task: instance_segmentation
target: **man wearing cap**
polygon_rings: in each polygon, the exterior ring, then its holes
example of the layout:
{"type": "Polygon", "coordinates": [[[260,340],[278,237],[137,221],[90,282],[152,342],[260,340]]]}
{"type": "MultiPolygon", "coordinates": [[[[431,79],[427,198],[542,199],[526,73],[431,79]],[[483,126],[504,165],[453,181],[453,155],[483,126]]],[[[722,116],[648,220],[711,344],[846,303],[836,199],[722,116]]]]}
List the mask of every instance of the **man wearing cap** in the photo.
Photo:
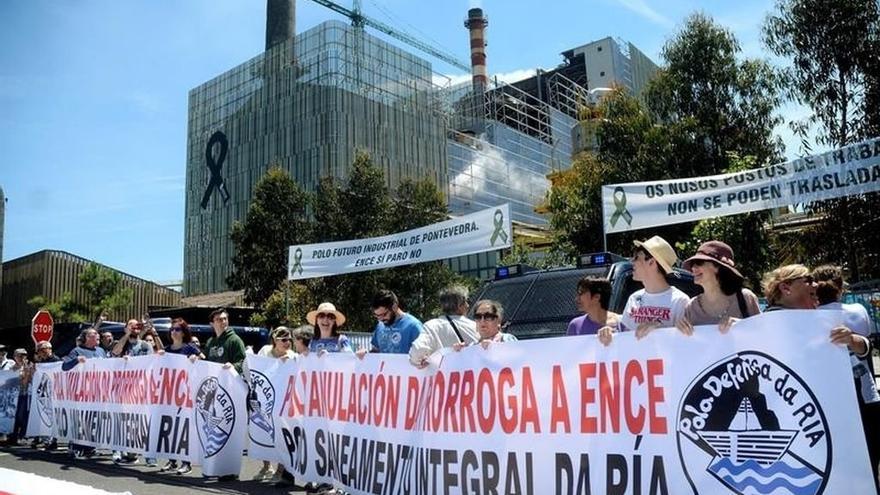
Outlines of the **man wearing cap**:
{"type": "Polygon", "coordinates": [[[409,353],[411,363],[419,368],[427,367],[427,360],[430,355],[443,348],[451,348],[454,344],[459,343],[466,345],[480,341],[475,322],[466,316],[468,309],[468,289],[462,286],[456,285],[443,289],[439,295],[439,299],[443,315],[425,322],[422,331],[413,343],[409,353]]]}
{"type": "Polygon", "coordinates": [[[47,341],[40,341],[36,347],[36,353],[34,358],[36,363],[45,363],[60,362],[62,359],[53,353],[53,348],[51,343],[47,341]]]}
{"type": "MultiPolygon", "coordinates": [[[[637,340],[643,337],[655,328],[672,327],[683,317],[690,298],[682,291],[669,285],[666,279],[667,274],[672,273],[673,267],[677,261],[677,256],[673,248],[661,237],[655,236],[645,241],[635,241],[636,248],[632,258],[633,280],[642,282],[644,288],[630,295],[620,320],[621,331],[635,331],[637,340]]],[[[599,339],[607,346],[611,340],[612,330],[607,326],[599,330],[599,339]]]]}
{"type": "Polygon", "coordinates": [[[20,380],[18,399],[13,429],[8,439],[9,444],[17,445],[19,439],[24,437],[26,433],[29,414],[30,398],[30,389],[31,379],[34,369],[34,365],[28,361],[28,354],[25,349],[20,348],[15,350],[13,355],[15,364],[11,370],[19,372],[20,380]]]}

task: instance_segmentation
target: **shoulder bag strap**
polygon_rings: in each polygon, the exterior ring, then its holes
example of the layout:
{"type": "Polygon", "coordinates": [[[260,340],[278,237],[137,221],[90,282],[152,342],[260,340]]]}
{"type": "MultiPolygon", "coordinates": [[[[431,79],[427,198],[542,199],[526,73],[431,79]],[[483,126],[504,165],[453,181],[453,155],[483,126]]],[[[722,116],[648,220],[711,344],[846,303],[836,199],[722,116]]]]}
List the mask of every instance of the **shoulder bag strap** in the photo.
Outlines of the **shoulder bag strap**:
{"type": "Polygon", "coordinates": [[[748,309],[742,290],[736,291],[737,300],[742,317],[745,318],[751,316],[748,309]]]}
{"type": "Polygon", "coordinates": [[[463,338],[461,333],[449,315],[445,315],[446,319],[447,319],[454,330],[458,338],[461,343],[464,343],[465,341],[463,338]]]}

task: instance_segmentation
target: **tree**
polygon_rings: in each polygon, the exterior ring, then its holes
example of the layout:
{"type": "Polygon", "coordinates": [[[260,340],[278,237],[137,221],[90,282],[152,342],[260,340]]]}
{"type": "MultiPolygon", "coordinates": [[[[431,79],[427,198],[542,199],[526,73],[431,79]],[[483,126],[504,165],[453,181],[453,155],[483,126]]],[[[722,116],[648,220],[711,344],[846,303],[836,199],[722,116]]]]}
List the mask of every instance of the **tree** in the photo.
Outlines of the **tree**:
{"type": "Polygon", "coordinates": [[[81,287],[85,295],[84,300],[75,299],[71,292],[65,292],[59,301],[48,301],[44,296],[36,296],[28,301],[32,306],[49,310],[59,322],[97,322],[101,315],[121,312],[130,308],[133,294],[133,289],[123,286],[122,274],[93,262],[88,264],[78,278],[81,287]]]}
{"type": "Polygon", "coordinates": [[[674,36],[663,48],[662,53],[666,66],[647,86],[645,101],[658,120],[671,126],[685,126],[687,133],[678,133],[689,138],[683,143],[689,153],[679,153],[672,149],[678,163],[670,163],[678,177],[687,177],[717,174],[729,167],[728,153],[734,152],[742,156],[754,156],[759,164],[779,160],[782,146],[779,138],[773,138],[773,130],[781,120],[775,113],[780,101],[778,89],[779,79],[777,72],[766,62],[754,59],[738,60],[741,49],[735,36],[704,14],[697,13],[689,16],[682,31],[674,36]]]}
{"type": "MultiPolygon", "coordinates": [[[[602,246],[601,185],[608,184],[695,177],[716,174],[732,167],[730,156],[753,156],[758,167],[780,159],[781,142],[771,134],[779,119],[774,113],[779,103],[777,73],[762,60],[738,60],[741,49],[734,35],[701,13],[688,17],[683,29],[666,44],[662,53],[666,65],[648,85],[643,101],[618,88],[587,113],[584,126],[595,130],[597,146],[594,152],[577,156],[570,171],[560,173],[554,180],[547,197],[556,248],[572,255],[600,250],[602,246]]],[[[626,254],[632,250],[632,240],[656,234],[670,240],[687,240],[692,234],[693,222],[611,235],[607,240],[608,250],[626,254]]]]}
{"type": "MultiPolygon", "coordinates": [[[[801,132],[802,141],[807,142],[806,132],[813,125],[818,125],[817,143],[830,147],[840,147],[877,134],[880,128],[877,106],[880,101],[880,65],[877,54],[880,49],[880,8],[875,0],[842,0],[831,2],[816,0],[778,0],[774,14],[768,17],[764,26],[764,40],[770,51],[790,61],[784,72],[788,98],[810,108],[812,112],[806,121],[793,126],[801,132]]],[[[872,223],[880,206],[880,194],[870,194],[815,203],[809,206],[820,222],[802,238],[809,244],[807,263],[840,262],[844,258],[853,278],[880,276],[876,251],[880,236],[880,229],[872,223]]]]}
{"type": "Polygon", "coordinates": [[[255,186],[253,197],[244,222],[235,222],[232,228],[231,237],[235,251],[233,257],[233,271],[226,281],[234,289],[243,289],[246,302],[260,308],[285,279],[288,263],[288,249],[291,245],[307,243],[312,240],[312,228],[306,216],[306,209],[311,200],[308,194],[280,168],[273,166],[255,186]]]}
{"type": "MultiPolygon", "coordinates": [[[[777,261],[773,256],[772,239],[765,225],[770,215],[768,210],[706,219],[697,222],[687,240],[676,244],[676,248],[682,260],[692,256],[702,243],[712,240],[721,240],[730,245],[734,252],[738,269],[744,276],[749,286],[759,292],[762,276],[771,266],[772,262],[777,261]]],[[[732,165],[725,173],[737,172],[756,168],[755,157],[739,157],[734,155],[730,157],[732,165]]]]}

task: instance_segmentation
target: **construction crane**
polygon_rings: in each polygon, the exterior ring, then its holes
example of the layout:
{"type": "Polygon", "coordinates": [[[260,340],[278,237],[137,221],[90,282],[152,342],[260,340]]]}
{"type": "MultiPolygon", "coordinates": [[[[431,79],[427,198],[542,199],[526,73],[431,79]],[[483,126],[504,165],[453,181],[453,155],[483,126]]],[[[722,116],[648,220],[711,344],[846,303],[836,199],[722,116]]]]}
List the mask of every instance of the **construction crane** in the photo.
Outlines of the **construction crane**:
{"type": "Polygon", "coordinates": [[[408,44],[419,50],[466,72],[470,72],[471,68],[469,64],[458,59],[454,56],[444,52],[406,33],[401,32],[391,27],[386,24],[362,14],[359,0],[354,1],[353,9],[349,9],[329,0],[313,0],[313,1],[350,19],[353,26],[362,28],[366,25],[408,44]]]}

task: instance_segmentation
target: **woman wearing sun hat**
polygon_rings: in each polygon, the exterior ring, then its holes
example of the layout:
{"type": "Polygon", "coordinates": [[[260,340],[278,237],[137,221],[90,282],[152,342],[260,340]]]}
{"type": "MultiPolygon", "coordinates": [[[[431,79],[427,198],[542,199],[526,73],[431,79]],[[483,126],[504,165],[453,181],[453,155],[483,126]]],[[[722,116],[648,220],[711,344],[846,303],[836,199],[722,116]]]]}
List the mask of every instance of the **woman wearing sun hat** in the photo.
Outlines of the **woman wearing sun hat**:
{"type": "Polygon", "coordinates": [[[695,255],[689,258],[683,263],[683,267],[693,273],[695,284],[702,287],[703,293],[692,298],[688,304],[682,326],[718,324],[721,333],[727,332],[733,323],[741,319],[760,313],[757,296],[743,285],[744,278],[735,265],[733,252],[729,245],[721,241],[713,240],[704,243],[700,246],[695,255]]]}
{"type": "Polygon", "coordinates": [[[346,319],[345,315],[341,312],[337,310],[333,304],[329,302],[323,302],[314,310],[309,312],[306,317],[307,321],[314,326],[314,337],[309,344],[309,351],[318,353],[327,352],[353,352],[351,344],[348,338],[339,332],[339,328],[345,323],[346,319]]]}

